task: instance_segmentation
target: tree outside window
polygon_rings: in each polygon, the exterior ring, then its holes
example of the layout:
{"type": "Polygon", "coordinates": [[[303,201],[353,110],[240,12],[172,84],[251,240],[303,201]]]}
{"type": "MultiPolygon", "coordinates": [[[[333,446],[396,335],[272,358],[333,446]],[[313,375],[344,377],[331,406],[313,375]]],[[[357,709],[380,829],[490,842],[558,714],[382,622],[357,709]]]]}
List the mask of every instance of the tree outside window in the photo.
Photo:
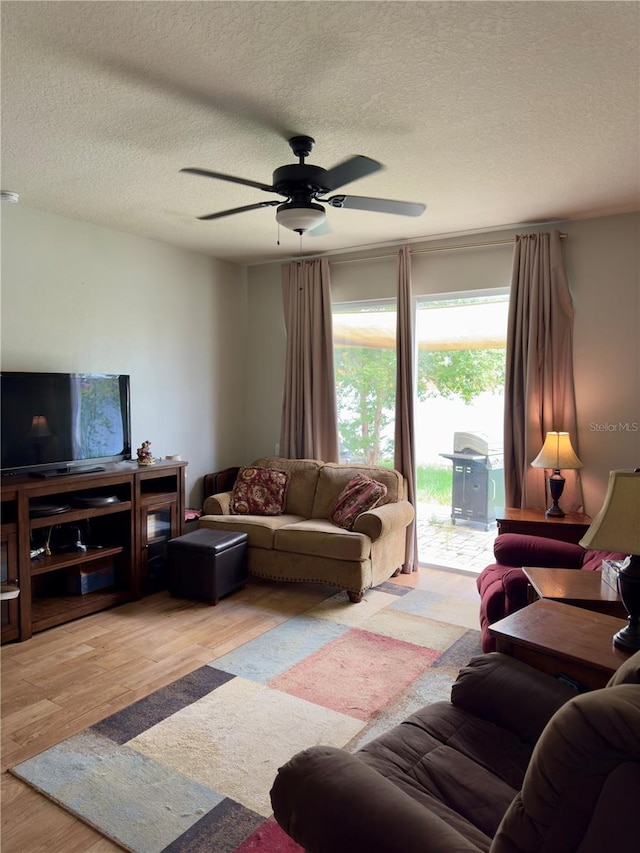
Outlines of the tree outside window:
{"type": "MultiPolygon", "coordinates": [[[[370,465],[393,464],[393,434],[396,374],[395,331],[395,310],[385,306],[334,315],[335,367],[341,453],[343,461],[359,461],[370,465]]],[[[498,338],[482,333],[465,346],[464,335],[453,336],[448,343],[436,334],[437,341],[420,339],[416,369],[416,392],[419,402],[435,397],[451,400],[461,400],[468,405],[484,392],[498,392],[504,387],[505,367],[504,331],[498,338]]],[[[477,298],[435,303],[432,310],[439,311],[424,321],[438,332],[445,315],[441,309],[476,306],[476,323],[482,328],[484,312],[481,307],[495,304],[496,298],[477,298]]],[[[505,298],[500,296],[501,310],[505,311],[505,298]]]]}

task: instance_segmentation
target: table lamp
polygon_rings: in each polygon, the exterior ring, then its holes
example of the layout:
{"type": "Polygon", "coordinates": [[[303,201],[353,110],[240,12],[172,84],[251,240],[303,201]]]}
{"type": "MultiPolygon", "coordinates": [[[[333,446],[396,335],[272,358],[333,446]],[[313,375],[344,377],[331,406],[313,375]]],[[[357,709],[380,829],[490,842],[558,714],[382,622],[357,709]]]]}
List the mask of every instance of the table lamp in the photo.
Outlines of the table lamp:
{"type": "Polygon", "coordinates": [[[640,469],[630,470],[615,470],[610,472],[607,492],[603,506],[579,543],[582,547],[629,554],[629,559],[618,574],[618,588],[620,596],[629,615],[628,624],[614,635],[614,645],[625,650],[640,650],[640,469]]]}
{"type": "Polygon", "coordinates": [[[34,415],[29,429],[25,435],[31,440],[34,448],[36,461],[39,465],[43,460],[43,452],[46,441],[52,436],[52,432],[44,415],[34,415]]]}
{"type": "Polygon", "coordinates": [[[565,478],[560,474],[560,469],[578,469],[582,467],[582,463],[576,454],[572,446],[569,433],[565,432],[549,431],[546,436],[542,449],[537,456],[531,463],[532,467],[552,469],[553,473],[548,479],[549,489],[553,503],[546,511],[545,515],[549,517],[564,517],[565,514],[559,506],[558,502],[564,490],[565,478]]]}

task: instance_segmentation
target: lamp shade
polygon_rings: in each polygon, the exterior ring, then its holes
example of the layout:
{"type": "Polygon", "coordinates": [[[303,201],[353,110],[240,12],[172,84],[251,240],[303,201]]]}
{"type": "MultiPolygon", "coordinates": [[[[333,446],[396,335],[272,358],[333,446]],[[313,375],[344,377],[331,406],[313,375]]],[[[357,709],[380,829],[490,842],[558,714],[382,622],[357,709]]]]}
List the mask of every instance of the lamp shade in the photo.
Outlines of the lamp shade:
{"type": "Polygon", "coordinates": [[[640,555],[640,471],[626,470],[614,470],[609,473],[608,489],[602,508],[579,543],[582,547],[636,555],[640,555]]]}
{"type": "Polygon", "coordinates": [[[312,230],[325,222],[326,216],[324,208],[319,205],[311,203],[303,204],[297,204],[294,202],[287,202],[278,207],[276,213],[276,219],[279,224],[289,229],[302,234],[307,231],[312,230]]]}
{"type": "Polygon", "coordinates": [[[536,458],[531,463],[532,467],[551,469],[555,470],[566,469],[578,469],[582,467],[582,463],[576,454],[572,446],[569,433],[565,432],[549,431],[546,436],[543,446],[536,458]]]}
{"type": "Polygon", "coordinates": [[[41,438],[45,438],[51,436],[52,434],[45,416],[41,415],[34,415],[32,419],[31,425],[27,433],[27,437],[36,439],[41,438]]]}

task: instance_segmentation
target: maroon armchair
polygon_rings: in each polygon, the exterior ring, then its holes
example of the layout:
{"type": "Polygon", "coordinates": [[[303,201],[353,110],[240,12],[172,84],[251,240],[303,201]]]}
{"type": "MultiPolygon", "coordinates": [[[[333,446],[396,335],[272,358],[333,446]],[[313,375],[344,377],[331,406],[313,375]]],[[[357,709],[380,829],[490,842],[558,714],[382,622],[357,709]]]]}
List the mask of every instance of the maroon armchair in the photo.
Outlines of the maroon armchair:
{"type": "Polygon", "coordinates": [[[477,578],[477,587],[481,598],[480,615],[482,649],[486,652],[495,650],[495,641],[489,634],[488,626],[527,605],[527,579],[522,569],[523,566],[585,570],[600,570],[603,559],[624,560],[623,554],[594,550],[585,550],[579,545],[531,535],[506,533],[498,536],[494,543],[494,554],[496,562],[486,567],[477,578]]]}

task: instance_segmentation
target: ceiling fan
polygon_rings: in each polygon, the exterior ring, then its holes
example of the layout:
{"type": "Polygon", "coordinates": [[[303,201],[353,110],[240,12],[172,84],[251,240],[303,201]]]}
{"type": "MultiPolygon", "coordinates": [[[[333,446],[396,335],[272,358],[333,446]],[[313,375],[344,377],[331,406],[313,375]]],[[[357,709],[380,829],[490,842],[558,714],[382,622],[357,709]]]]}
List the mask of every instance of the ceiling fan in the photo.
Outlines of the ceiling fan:
{"type": "Polygon", "coordinates": [[[326,219],[325,208],[319,202],[337,208],[343,208],[410,216],[420,216],[427,207],[423,204],[394,200],[339,194],[324,198],[327,193],[333,192],[345,185],[382,169],[382,164],[365,156],[357,155],[350,158],[328,170],[305,162],[316,141],[308,136],[294,136],[287,141],[299,162],[277,168],[273,173],[271,185],[222,173],[196,168],[184,168],[179,171],[241,184],[284,196],[287,201],[270,200],[197,217],[201,220],[212,220],[259,208],[277,206],[276,219],[283,226],[300,234],[307,232],[321,233],[326,219]]]}

